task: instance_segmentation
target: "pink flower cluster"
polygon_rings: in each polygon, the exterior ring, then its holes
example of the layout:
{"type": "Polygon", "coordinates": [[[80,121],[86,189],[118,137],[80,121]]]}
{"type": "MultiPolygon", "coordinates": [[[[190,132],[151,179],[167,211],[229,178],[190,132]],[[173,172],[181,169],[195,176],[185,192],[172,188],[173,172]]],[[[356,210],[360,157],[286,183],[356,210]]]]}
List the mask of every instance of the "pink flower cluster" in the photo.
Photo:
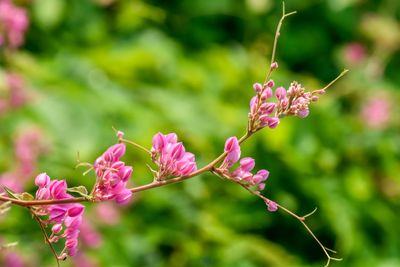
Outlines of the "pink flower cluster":
{"type": "Polygon", "coordinates": [[[121,143],[120,144],[116,144],[110,147],[98,158],[96,160],[93,166],[96,174],[97,180],[93,196],[95,200],[107,200],[114,199],[119,204],[125,204],[129,202],[132,196],[132,192],[127,187],[127,183],[132,173],[133,169],[131,166],[126,166],[124,162],[119,160],[125,153],[126,149],[125,144],[121,143]]]}
{"type": "Polygon", "coordinates": [[[29,25],[29,21],[25,9],[18,7],[13,4],[11,0],[0,0],[0,46],[6,45],[12,48],[16,48],[20,46],[24,41],[24,35],[29,25]]]}
{"type": "Polygon", "coordinates": [[[239,160],[241,152],[239,143],[236,137],[229,137],[226,142],[224,150],[227,154],[225,159],[220,168],[223,172],[231,178],[242,183],[247,186],[254,186],[258,190],[263,190],[265,187],[265,182],[269,175],[269,172],[266,170],[259,170],[254,176],[251,172],[255,166],[255,162],[253,158],[248,157],[240,159],[240,166],[231,173],[228,169],[239,160]]]}
{"type": "Polygon", "coordinates": [[[250,102],[250,107],[249,120],[253,123],[252,128],[254,130],[266,127],[272,128],[276,128],[280,121],[277,114],[273,114],[276,109],[276,103],[272,102],[266,102],[273,96],[272,87],[274,86],[274,82],[272,79],[263,85],[259,83],[255,83],[252,88],[256,91],[257,95],[252,98],[250,102]]]}
{"type": "MultiPolygon", "coordinates": [[[[53,224],[52,229],[52,233],[49,239],[53,243],[57,242],[60,238],[65,238],[65,246],[63,251],[66,251],[66,254],[73,257],[77,252],[79,229],[82,222],[82,218],[84,210],[84,205],[77,203],[70,203],[68,204],[57,204],[46,206],[41,206],[39,211],[36,213],[39,215],[48,215],[47,224],[53,224]],[[65,228],[63,232],[61,231],[65,228]]],[[[74,198],[69,194],[67,192],[67,184],[65,180],[51,180],[49,176],[45,173],[43,173],[36,176],[35,183],[39,188],[36,193],[36,199],[40,200],[69,199],[74,198]]],[[[60,255],[61,259],[65,257],[65,255],[60,255]]]]}
{"type": "Polygon", "coordinates": [[[315,102],[319,99],[319,95],[323,95],[326,91],[322,89],[309,92],[305,92],[305,89],[298,83],[295,81],[292,82],[287,90],[283,87],[277,88],[275,94],[278,100],[277,109],[277,113],[281,116],[288,116],[292,115],[297,116],[301,118],[306,118],[309,114],[309,105],[311,102],[315,102]]]}
{"type": "Polygon", "coordinates": [[[271,99],[273,95],[272,89],[275,85],[273,80],[270,80],[263,85],[256,83],[252,87],[256,91],[257,95],[252,98],[250,102],[250,108],[249,117],[251,129],[250,130],[255,131],[265,127],[274,128],[278,126],[281,117],[294,115],[303,118],[308,116],[309,112],[309,104],[318,100],[319,96],[325,93],[325,90],[321,89],[310,92],[305,92],[305,89],[298,83],[296,81],[292,82],[287,90],[283,87],[279,87],[275,90],[276,102],[268,102],[267,100],[271,99]]]}
{"type": "Polygon", "coordinates": [[[157,180],[162,180],[170,176],[187,176],[197,170],[197,167],[194,154],[185,151],[185,149],[182,143],[177,141],[177,135],[174,133],[170,133],[166,135],[161,133],[157,133],[152,140],[152,146],[151,150],[152,156],[153,161],[159,166],[159,170],[157,173],[157,180]]]}

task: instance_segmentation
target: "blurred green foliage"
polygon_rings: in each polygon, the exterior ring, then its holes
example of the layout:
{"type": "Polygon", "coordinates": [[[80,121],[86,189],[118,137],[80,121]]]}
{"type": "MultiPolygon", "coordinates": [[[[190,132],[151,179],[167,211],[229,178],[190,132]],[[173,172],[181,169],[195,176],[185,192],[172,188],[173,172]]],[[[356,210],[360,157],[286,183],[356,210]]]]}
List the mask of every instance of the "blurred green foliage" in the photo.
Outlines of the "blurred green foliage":
{"type": "MultiPolygon", "coordinates": [[[[31,21],[25,46],[11,57],[11,68],[23,75],[30,90],[31,102],[23,108],[0,117],[0,172],[6,172],[12,163],[15,131],[31,125],[40,127],[51,147],[49,153],[40,159],[38,172],[46,171],[52,178],[67,178],[70,185],[91,185],[94,180],[93,174],[82,176],[82,170],[74,168],[77,150],[81,160],[91,162],[116,140],[112,126],[124,131],[127,137],[147,147],[151,147],[151,137],[157,132],[177,132],[189,151],[194,152],[201,167],[222,151],[225,138],[244,133],[253,82],[262,81],[268,65],[275,28],[281,14],[281,2],[272,0],[220,1],[202,0],[181,1],[43,0],[26,3],[31,21]]],[[[287,86],[296,79],[309,89],[321,88],[345,68],[351,71],[311,108],[311,115],[305,119],[285,118],[277,129],[261,131],[243,147],[242,156],[255,156],[258,168],[268,168],[271,174],[264,194],[299,214],[306,214],[317,206],[319,211],[308,220],[311,227],[324,244],[337,250],[344,261],[331,266],[400,267],[400,160],[399,89],[400,5],[398,1],[367,1],[355,0],[299,1],[287,0],[287,11],[297,10],[298,14],[284,22],[278,46],[277,58],[280,67],[273,77],[279,86],[287,86]],[[373,126],[363,112],[376,98],[383,98],[389,106],[385,122],[373,126]],[[355,43],[361,50],[351,50],[355,43]]],[[[99,248],[81,248],[97,266],[175,266],[322,266],[325,256],[313,239],[296,220],[283,213],[268,213],[264,204],[234,184],[209,175],[204,175],[180,184],[172,185],[137,194],[133,204],[122,209],[120,224],[105,226],[91,211],[94,205],[88,205],[88,218],[105,239],[99,248]]],[[[20,242],[15,249],[28,262],[26,266],[54,266],[54,260],[35,223],[24,209],[14,207],[0,222],[1,238],[7,242],[20,242]]],[[[148,183],[152,178],[146,167],[150,160],[132,146],[125,159],[134,166],[133,185],[148,183]]],[[[82,265],[67,259],[63,266],[82,265]]],[[[33,178],[27,190],[35,191],[33,178]]]]}

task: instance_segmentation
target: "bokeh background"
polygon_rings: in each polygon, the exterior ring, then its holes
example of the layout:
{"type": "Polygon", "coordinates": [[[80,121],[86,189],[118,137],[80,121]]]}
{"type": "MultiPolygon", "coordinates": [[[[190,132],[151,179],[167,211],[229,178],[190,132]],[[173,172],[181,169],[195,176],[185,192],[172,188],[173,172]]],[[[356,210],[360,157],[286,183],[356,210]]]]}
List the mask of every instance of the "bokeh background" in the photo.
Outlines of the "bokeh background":
{"type": "MultiPolygon", "coordinates": [[[[58,0],[22,1],[14,1],[27,10],[30,25],[23,45],[16,51],[1,51],[0,81],[2,105],[0,113],[0,182],[32,193],[36,190],[32,179],[45,170],[52,178],[66,178],[70,186],[82,184],[90,187],[94,180],[93,174],[82,176],[83,169],[75,169],[78,150],[82,161],[92,162],[110,145],[116,142],[113,126],[125,132],[127,137],[149,148],[155,132],[176,132],[188,150],[196,153],[198,165],[204,165],[221,152],[226,138],[244,132],[253,82],[263,81],[269,62],[275,28],[281,14],[281,2],[270,0],[172,0],[168,1],[58,0]],[[6,73],[11,71],[21,77],[11,90],[6,73]],[[18,101],[8,103],[12,94],[18,101]]],[[[285,117],[277,129],[261,131],[242,147],[242,156],[255,156],[258,169],[267,168],[271,173],[265,191],[266,195],[299,214],[306,214],[318,206],[318,212],[309,219],[309,224],[324,244],[337,250],[343,261],[331,266],[400,267],[400,157],[399,92],[400,2],[395,0],[370,1],[366,0],[286,0],[286,11],[298,10],[298,14],[287,19],[283,25],[276,58],[280,67],[273,77],[278,86],[287,86],[295,79],[310,89],[320,89],[347,67],[351,71],[312,106],[310,116],[304,119],[285,117]]],[[[239,266],[323,266],[326,256],[298,221],[282,212],[269,213],[263,203],[234,184],[208,174],[188,181],[136,194],[131,205],[121,208],[110,203],[87,206],[86,223],[82,232],[80,255],[63,262],[61,266],[174,266],[239,266]]],[[[14,207],[0,218],[0,238],[2,244],[18,242],[17,246],[1,251],[1,266],[55,266],[55,261],[37,226],[25,209],[14,207]]],[[[135,167],[132,184],[139,185],[152,181],[145,164],[152,162],[141,152],[130,146],[125,159],[135,167]]]]}

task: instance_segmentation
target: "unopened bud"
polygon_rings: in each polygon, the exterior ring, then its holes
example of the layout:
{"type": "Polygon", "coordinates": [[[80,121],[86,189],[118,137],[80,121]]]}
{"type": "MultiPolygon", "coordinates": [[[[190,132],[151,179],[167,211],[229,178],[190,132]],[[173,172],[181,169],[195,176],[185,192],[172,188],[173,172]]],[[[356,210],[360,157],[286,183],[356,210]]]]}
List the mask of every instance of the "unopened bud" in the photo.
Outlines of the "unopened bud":
{"type": "Polygon", "coordinates": [[[278,68],[278,63],[277,62],[273,62],[270,67],[273,71],[274,70],[278,68]]]}

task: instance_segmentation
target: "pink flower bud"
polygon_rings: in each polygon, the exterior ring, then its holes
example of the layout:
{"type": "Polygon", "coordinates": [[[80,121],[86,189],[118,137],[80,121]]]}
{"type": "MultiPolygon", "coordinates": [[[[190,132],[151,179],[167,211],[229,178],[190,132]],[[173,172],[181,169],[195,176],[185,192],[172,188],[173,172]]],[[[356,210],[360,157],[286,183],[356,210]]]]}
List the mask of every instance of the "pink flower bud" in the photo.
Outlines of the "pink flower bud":
{"type": "Polygon", "coordinates": [[[233,137],[228,138],[225,143],[224,151],[226,152],[230,152],[241,149],[240,148],[239,143],[237,137],[233,136],[233,137]]]}
{"type": "Polygon", "coordinates": [[[273,93],[271,87],[267,87],[263,92],[263,96],[264,94],[266,99],[267,99],[271,97],[272,97],[273,93]]]}
{"type": "Polygon", "coordinates": [[[66,235],[69,237],[78,237],[79,233],[79,228],[82,222],[82,216],[77,216],[75,217],[66,217],[65,221],[64,219],[64,224],[67,228],[65,232],[65,236],[66,235]]]}
{"type": "Polygon", "coordinates": [[[254,88],[255,92],[259,93],[263,90],[263,86],[259,83],[254,83],[253,86],[253,90],[254,88]]]}
{"type": "Polygon", "coordinates": [[[51,207],[50,210],[49,220],[59,223],[61,223],[65,216],[67,212],[66,208],[64,208],[59,205],[55,205],[51,207]]]}
{"type": "Polygon", "coordinates": [[[115,199],[116,203],[121,204],[127,204],[130,200],[132,196],[132,192],[128,189],[125,189],[118,194],[115,199]]]}
{"type": "Polygon", "coordinates": [[[264,190],[265,188],[265,183],[260,183],[259,185],[258,183],[257,189],[260,190],[264,190]]]}
{"type": "Polygon", "coordinates": [[[65,180],[54,180],[50,182],[48,187],[50,191],[51,196],[56,199],[66,198],[67,197],[66,193],[67,185],[65,180]]]}
{"type": "Polygon", "coordinates": [[[282,100],[282,99],[286,98],[286,91],[284,87],[278,87],[275,92],[276,97],[280,100],[282,100]]]}
{"type": "Polygon", "coordinates": [[[280,122],[279,118],[275,117],[271,117],[268,123],[268,127],[272,129],[277,127],[280,122]]]}
{"type": "Polygon", "coordinates": [[[303,108],[305,109],[298,110],[296,114],[298,117],[303,118],[307,117],[309,114],[309,109],[307,108],[303,108]]]}
{"type": "Polygon", "coordinates": [[[75,205],[75,206],[69,209],[67,214],[69,215],[67,216],[74,217],[78,216],[82,214],[84,210],[84,206],[80,205],[75,205]]]}
{"type": "Polygon", "coordinates": [[[42,173],[38,175],[35,179],[35,184],[39,187],[44,187],[48,185],[50,181],[50,177],[45,173],[42,173]]]}
{"type": "Polygon", "coordinates": [[[266,85],[268,85],[266,86],[271,88],[275,86],[275,84],[273,80],[272,79],[268,81],[266,85]]]}
{"type": "Polygon", "coordinates": [[[267,202],[269,203],[266,202],[266,204],[268,207],[268,211],[273,212],[277,211],[278,210],[278,206],[276,202],[272,201],[267,202]]]}
{"type": "Polygon", "coordinates": [[[36,199],[42,200],[46,200],[50,198],[50,191],[46,188],[41,188],[37,190],[36,195],[36,199]]]}
{"type": "Polygon", "coordinates": [[[117,131],[116,136],[120,139],[122,139],[124,136],[124,132],[120,131],[117,131]]]}
{"type": "Polygon", "coordinates": [[[252,180],[253,176],[250,172],[244,172],[241,177],[243,180],[248,181],[248,182],[252,180]]]}
{"type": "Polygon", "coordinates": [[[239,160],[241,152],[240,147],[238,141],[236,137],[231,137],[226,140],[224,151],[228,153],[227,154],[225,161],[227,164],[229,169],[229,167],[230,167],[239,160]]]}
{"type": "Polygon", "coordinates": [[[255,163],[254,159],[250,157],[247,157],[240,160],[240,169],[245,172],[249,172],[254,168],[255,164],[255,163]]]}
{"type": "Polygon", "coordinates": [[[123,156],[125,153],[126,148],[125,144],[121,143],[120,144],[116,144],[112,146],[107,150],[111,152],[116,160],[123,156]]]}
{"type": "Polygon", "coordinates": [[[159,132],[155,135],[154,136],[152,140],[153,149],[157,152],[161,152],[165,145],[166,145],[167,141],[164,135],[159,132]]]}
{"type": "Polygon", "coordinates": [[[278,63],[277,62],[273,62],[270,67],[273,71],[274,70],[278,68],[278,63]]]}
{"type": "Polygon", "coordinates": [[[255,114],[256,112],[258,100],[257,96],[255,96],[251,98],[250,105],[250,110],[251,114],[255,114]]]}
{"type": "Polygon", "coordinates": [[[117,170],[121,170],[124,166],[125,168],[125,163],[121,161],[116,161],[118,162],[114,162],[111,166],[111,168],[117,170]]]}
{"type": "Polygon", "coordinates": [[[62,229],[62,224],[55,224],[54,226],[53,224],[52,231],[54,234],[58,234],[62,229]]]}
{"type": "Polygon", "coordinates": [[[173,145],[171,151],[171,158],[174,160],[179,160],[183,157],[185,153],[185,149],[182,143],[177,143],[173,145]]]}
{"type": "Polygon", "coordinates": [[[70,249],[76,247],[78,245],[78,241],[74,238],[70,238],[72,239],[68,239],[65,244],[68,249],[70,249]]]}
{"type": "Polygon", "coordinates": [[[276,104],[274,103],[263,103],[261,106],[261,107],[263,114],[268,114],[268,115],[273,113],[276,107],[276,104]]]}
{"type": "Polygon", "coordinates": [[[122,168],[118,173],[119,176],[122,181],[127,181],[131,175],[133,170],[131,166],[126,166],[122,168]]]}
{"type": "Polygon", "coordinates": [[[176,143],[177,141],[177,135],[174,133],[169,133],[171,134],[167,134],[165,137],[167,142],[170,143],[176,143]]]}

